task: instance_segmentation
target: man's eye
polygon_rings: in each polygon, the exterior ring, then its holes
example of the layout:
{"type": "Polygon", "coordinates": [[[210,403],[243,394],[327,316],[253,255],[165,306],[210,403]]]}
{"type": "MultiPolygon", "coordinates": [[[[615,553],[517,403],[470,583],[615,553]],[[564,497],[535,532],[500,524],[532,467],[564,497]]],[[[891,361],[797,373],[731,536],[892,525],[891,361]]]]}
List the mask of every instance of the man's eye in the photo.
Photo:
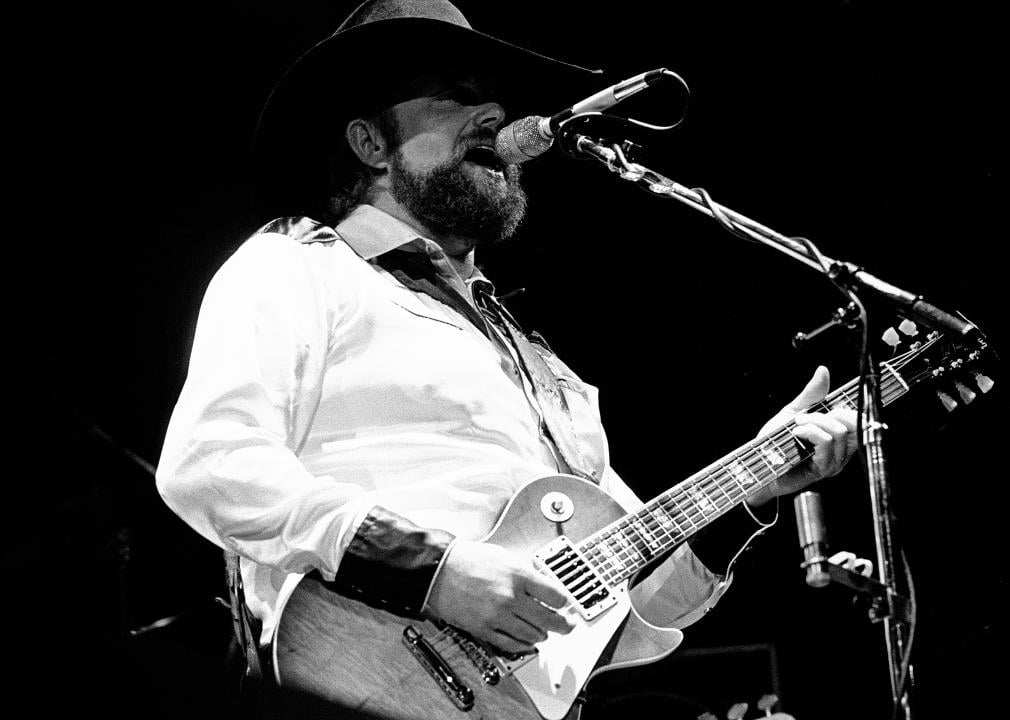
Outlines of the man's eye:
{"type": "Polygon", "coordinates": [[[436,100],[454,101],[462,105],[473,105],[480,104],[482,100],[477,92],[473,90],[462,88],[441,92],[435,96],[436,100]]]}

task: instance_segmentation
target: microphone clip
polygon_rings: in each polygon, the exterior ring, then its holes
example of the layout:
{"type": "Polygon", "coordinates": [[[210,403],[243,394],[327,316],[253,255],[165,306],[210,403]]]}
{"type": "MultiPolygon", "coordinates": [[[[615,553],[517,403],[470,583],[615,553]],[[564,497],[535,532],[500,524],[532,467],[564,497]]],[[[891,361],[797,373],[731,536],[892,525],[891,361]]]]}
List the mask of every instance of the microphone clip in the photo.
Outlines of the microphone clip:
{"type": "Polygon", "coordinates": [[[587,112],[575,116],[564,121],[558,128],[557,140],[562,152],[573,158],[583,160],[589,157],[599,157],[597,153],[587,152],[587,141],[611,151],[613,145],[618,145],[625,160],[629,163],[635,163],[644,146],[636,139],[632,139],[634,125],[626,119],[615,115],[607,115],[597,112],[587,112]],[[616,136],[621,140],[613,140],[616,136]]]}

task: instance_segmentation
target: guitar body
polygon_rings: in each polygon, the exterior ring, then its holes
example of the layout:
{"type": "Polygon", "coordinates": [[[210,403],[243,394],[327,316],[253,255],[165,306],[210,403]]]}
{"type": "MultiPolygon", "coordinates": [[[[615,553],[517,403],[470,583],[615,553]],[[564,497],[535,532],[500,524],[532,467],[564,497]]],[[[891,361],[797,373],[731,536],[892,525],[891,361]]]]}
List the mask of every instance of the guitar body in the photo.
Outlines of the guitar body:
{"type": "MultiPolygon", "coordinates": [[[[577,627],[567,635],[550,634],[534,655],[518,662],[491,656],[500,676],[493,684],[487,681],[480,658],[474,658],[474,646],[465,647],[456,633],[445,633],[432,622],[407,619],[339,595],[317,581],[303,579],[286,605],[279,623],[275,645],[276,675],[282,687],[320,698],[335,706],[333,718],[343,717],[337,707],[384,720],[447,720],[454,717],[487,720],[574,720],[580,711],[575,699],[592,676],[608,669],[651,662],[670,654],[683,639],[679,629],[657,627],[644,621],[634,607],[635,593],[625,581],[612,589],[616,602],[588,621],[570,605],[565,611],[577,627]],[[450,670],[455,680],[472,692],[472,707],[463,710],[404,642],[404,631],[409,626],[420,634],[450,670]]],[[[572,476],[560,475],[536,479],[520,489],[507,505],[494,529],[484,540],[529,556],[563,535],[577,543],[627,514],[622,507],[595,485],[572,476]],[[570,503],[571,516],[559,521],[548,505],[559,497],[570,503]]]]}

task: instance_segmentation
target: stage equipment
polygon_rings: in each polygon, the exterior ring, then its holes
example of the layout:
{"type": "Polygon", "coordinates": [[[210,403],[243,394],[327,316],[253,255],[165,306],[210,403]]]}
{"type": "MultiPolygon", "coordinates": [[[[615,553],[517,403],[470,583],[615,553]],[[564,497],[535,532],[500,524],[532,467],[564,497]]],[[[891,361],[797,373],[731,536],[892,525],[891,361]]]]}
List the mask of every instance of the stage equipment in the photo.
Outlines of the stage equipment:
{"type": "MultiPolygon", "coordinates": [[[[520,146],[518,150],[531,157],[544,152],[553,144],[574,159],[594,159],[622,179],[635,184],[653,196],[675,200],[716,220],[724,229],[738,237],[763,244],[820,273],[847,298],[849,305],[836,311],[831,320],[810,333],[798,334],[794,345],[833,327],[847,327],[860,331],[859,379],[856,392],[857,436],[869,485],[879,578],[875,581],[830,561],[816,551],[823,539],[817,540],[815,528],[807,524],[810,556],[803,561],[808,583],[818,587],[835,581],[876,598],[870,618],[883,623],[894,717],[913,718],[910,696],[912,672],[910,656],[915,624],[914,586],[908,564],[897,540],[884,442],[885,424],[881,417],[881,371],[870,350],[871,323],[863,298],[881,300],[906,319],[918,322],[934,332],[928,336],[928,343],[952,341],[957,347],[920,371],[938,379],[956,375],[955,387],[966,403],[977,394],[967,384],[971,383],[985,394],[992,387],[993,379],[977,368],[978,363],[996,356],[978,328],[961,316],[944,311],[917,294],[898,288],[852,263],[827,257],[806,237],[788,237],[713,201],[706,189],[685,187],[633,159],[641,147],[641,131],[667,130],[671,127],[656,126],[634,119],[588,111],[564,117],[555,124],[538,117],[520,119],[509,128],[533,128],[541,134],[541,145],[521,145],[527,134],[516,133],[502,141],[502,147],[520,146]],[[905,579],[899,582],[899,568],[905,579]]],[[[936,391],[947,410],[955,408],[954,392],[936,391]]],[[[805,511],[808,520],[815,515],[808,504],[805,511]]],[[[924,344],[919,342],[912,344],[913,352],[924,344]]],[[[883,373],[891,369],[885,361],[883,373]]]]}

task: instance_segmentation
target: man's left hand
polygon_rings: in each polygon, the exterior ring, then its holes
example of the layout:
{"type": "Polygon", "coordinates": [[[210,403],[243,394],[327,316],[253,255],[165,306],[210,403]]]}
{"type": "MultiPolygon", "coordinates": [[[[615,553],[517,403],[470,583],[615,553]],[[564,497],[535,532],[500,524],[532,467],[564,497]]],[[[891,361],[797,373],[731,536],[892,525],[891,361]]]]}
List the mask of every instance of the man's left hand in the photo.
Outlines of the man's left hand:
{"type": "Polygon", "coordinates": [[[818,480],[838,474],[845,466],[857,448],[857,440],[855,432],[856,416],[854,411],[838,407],[826,413],[810,413],[802,411],[825,398],[830,386],[830,376],[826,367],[820,365],[806,386],[794,400],[789,403],[763,426],[758,435],[762,436],[792,420],[796,424],[791,433],[797,438],[809,444],[813,449],[813,456],[789,472],[778,478],[747,501],[752,506],[759,506],[775,497],[796,492],[818,480]]]}

